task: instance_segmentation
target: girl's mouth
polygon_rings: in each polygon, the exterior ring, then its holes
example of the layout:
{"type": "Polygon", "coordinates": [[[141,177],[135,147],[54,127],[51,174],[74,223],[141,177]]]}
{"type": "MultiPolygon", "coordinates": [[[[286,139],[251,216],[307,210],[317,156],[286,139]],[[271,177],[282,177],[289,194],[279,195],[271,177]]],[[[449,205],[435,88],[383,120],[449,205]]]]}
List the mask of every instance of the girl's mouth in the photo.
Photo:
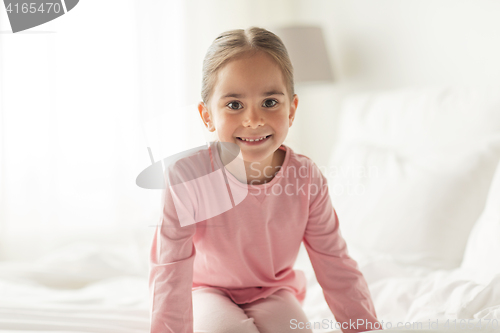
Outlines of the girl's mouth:
{"type": "Polygon", "coordinates": [[[273,135],[267,135],[267,136],[257,139],[253,140],[247,139],[243,139],[239,137],[237,137],[237,139],[245,144],[250,145],[257,145],[261,144],[266,141],[269,140],[267,139],[273,135]]]}

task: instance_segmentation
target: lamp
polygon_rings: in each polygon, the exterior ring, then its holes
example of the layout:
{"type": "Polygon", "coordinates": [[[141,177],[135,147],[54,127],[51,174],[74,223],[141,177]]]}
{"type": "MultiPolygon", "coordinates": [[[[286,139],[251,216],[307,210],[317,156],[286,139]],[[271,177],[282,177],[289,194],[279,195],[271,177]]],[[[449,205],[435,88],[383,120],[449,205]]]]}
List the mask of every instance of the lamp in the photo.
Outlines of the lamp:
{"type": "Polygon", "coordinates": [[[317,26],[293,25],[294,26],[277,27],[270,30],[281,38],[286,47],[294,69],[294,79],[295,83],[329,82],[333,81],[333,77],[326,46],[321,27],[317,26]]]}

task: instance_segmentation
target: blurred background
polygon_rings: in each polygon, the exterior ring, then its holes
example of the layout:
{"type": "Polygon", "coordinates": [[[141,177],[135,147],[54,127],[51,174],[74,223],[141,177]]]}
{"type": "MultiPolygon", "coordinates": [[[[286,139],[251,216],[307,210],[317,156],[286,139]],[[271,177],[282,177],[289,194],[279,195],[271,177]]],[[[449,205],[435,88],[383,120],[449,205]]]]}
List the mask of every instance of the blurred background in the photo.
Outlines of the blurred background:
{"type": "Polygon", "coordinates": [[[153,154],[156,160],[180,151],[205,144],[207,136],[196,109],[200,96],[202,62],[207,49],[217,35],[225,30],[258,26],[272,30],[288,26],[315,26],[321,28],[332,77],[329,81],[296,83],[299,105],[296,120],[285,143],[297,152],[310,157],[320,166],[327,164],[336,141],[339,110],[345,96],[353,92],[445,84],[496,83],[500,75],[500,44],[497,39],[500,28],[500,2],[493,0],[235,0],[143,1],[121,0],[93,1],[85,0],[69,13],[53,21],[23,32],[11,34],[5,9],[0,10],[0,260],[31,262],[58,248],[81,242],[95,242],[117,247],[136,245],[145,272],[150,238],[160,213],[160,191],[140,189],[135,183],[136,176],[151,163],[146,146],[155,147],[153,154]]]}

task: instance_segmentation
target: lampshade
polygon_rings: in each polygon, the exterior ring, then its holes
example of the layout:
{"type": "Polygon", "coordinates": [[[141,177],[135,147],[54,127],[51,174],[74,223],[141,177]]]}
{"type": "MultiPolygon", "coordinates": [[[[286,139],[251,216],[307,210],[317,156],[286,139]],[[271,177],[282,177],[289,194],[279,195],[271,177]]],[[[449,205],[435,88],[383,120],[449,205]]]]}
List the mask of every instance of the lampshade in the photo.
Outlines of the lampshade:
{"type": "Polygon", "coordinates": [[[333,81],[333,77],[326,46],[321,27],[317,26],[313,26],[293,25],[295,26],[278,27],[269,29],[274,33],[281,38],[289,54],[294,70],[294,81],[297,83],[312,82],[329,82],[333,81]]]}

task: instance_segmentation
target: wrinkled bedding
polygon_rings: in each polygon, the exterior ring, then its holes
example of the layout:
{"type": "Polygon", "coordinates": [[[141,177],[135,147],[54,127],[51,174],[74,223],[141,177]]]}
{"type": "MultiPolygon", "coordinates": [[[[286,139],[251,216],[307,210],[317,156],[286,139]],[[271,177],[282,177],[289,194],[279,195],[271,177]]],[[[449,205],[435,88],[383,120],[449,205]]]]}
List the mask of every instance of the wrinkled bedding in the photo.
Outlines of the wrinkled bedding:
{"type": "MultiPolygon", "coordinates": [[[[472,326],[479,323],[482,318],[483,327],[479,331],[487,331],[486,324],[490,323],[488,328],[495,332],[500,332],[500,275],[487,275],[483,273],[459,268],[451,270],[436,270],[426,267],[402,265],[389,258],[380,257],[376,258],[363,255],[351,248],[350,255],[355,258],[369,285],[379,321],[383,321],[384,329],[396,329],[399,322],[402,329],[407,324],[406,330],[411,329],[411,324],[421,322],[423,329],[433,329],[436,325],[429,327],[429,323],[437,323],[440,330],[465,332],[459,326],[459,320],[453,325],[453,319],[463,319],[461,327],[472,326]],[[449,326],[444,325],[449,318],[449,326]],[[496,329],[492,329],[492,325],[496,325],[496,329]]],[[[312,268],[307,261],[307,254],[301,251],[300,257],[295,267],[304,270],[308,279],[308,292],[304,306],[307,315],[311,322],[320,322],[324,319],[334,319],[323,298],[321,288],[316,281],[312,268]]],[[[319,329],[314,332],[332,332],[327,329],[319,329]]],[[[467,330],[479,330],[478,326],[467,330]]],[[[421,328],[415,324],[415,328],[421,328]]]]}
{"type": "MultiPolygon", "coordinates": [[[[131,259],[130,252],[86,244],[63,249],[33,264],[0,262],[0,332],[119,332],[129,333],[149,332],[149,313],[147,279],[147,269],[131,259]]],[[[429,268],[405,266],[384,257],[371,258],[350,249],[350,253],[357,261],[370,287],[379,320],[383,320],[385,329],[411,331],[411,323],[420,322],[427,331],[464,332],[458,320],[453,324],[454,319],[463,319],[462,326],[468,331],[480,329],[476,327],[466,329],[466,325],[476,325],[481,318],[483,326],[480,332],[500,332],[500,275],[487,275],[465,270],[433,270],[429,268]],[[408,327],[396,328],[398,322],[408,327]],[[430,322],[439,324],[428,329],[430,322]],[[448,328],[443,325],[450,318],[448,328]],[[487,319],[492,320],[486,330],[487,319]],[[498,326],[494,329],[495,320],[498,326]]],[[[308,278],[308,290],[304,305],[304,309],[311,323],[324,324],[313,329],[314,333],[339,331],[329,324],[326,328],[324,323],[334,319],[324,299],[321,288],[317,283],[306,252],[302,246],[295,268],[303,270],[308,278]]]]}

